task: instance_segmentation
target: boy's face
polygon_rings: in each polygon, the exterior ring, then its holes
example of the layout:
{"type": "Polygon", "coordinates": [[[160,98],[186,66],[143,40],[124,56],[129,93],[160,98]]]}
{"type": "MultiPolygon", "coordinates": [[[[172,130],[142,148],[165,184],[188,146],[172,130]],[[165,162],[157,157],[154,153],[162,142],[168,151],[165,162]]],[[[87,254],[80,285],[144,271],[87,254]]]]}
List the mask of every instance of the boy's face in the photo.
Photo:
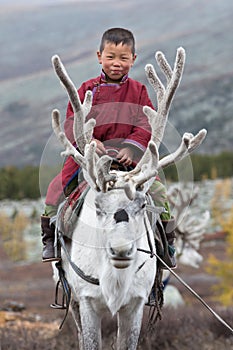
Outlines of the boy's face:
{"type": "Polygon", "coordinates": [[[101,54],[98,50],[97,55],[100,64],[101,64],[104,71],[107,74],[108,82],[116,82],[121,80],[124,75],[128,73],[130,69],[133,65],[136,58],[135,53],[133,56],[131,46],[121,43],[117,45],[114,43],[109,42],[105,42],[104,49],[101,54]]]}

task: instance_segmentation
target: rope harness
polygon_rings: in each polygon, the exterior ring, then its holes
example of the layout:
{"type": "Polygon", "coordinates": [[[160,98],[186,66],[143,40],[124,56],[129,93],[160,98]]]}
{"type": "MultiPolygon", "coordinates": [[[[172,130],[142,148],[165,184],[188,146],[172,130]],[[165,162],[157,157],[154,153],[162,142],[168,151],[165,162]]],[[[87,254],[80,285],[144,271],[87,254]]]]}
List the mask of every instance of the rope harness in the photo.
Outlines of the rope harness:
{"type": "Polygon", "coordinates": [[[65,276],[65,273],[62,267],[62,265],[61,261],[60,261],[55,264],[55,265],[58,271],[59,279],[56,285],[55,292],[55,302],[49,306],[52,307],[50,308],[62,310],[66,310],[65,315],[61,324],[58,329],[61,329],[65,321],[68,314],[70,302],[71,300],[71,290],[67,280],[65,276]],[[60,285],[62,288],[62,294],[61,298],[62,298],[61,302],[59,302],[59,289],[60,285]]]}

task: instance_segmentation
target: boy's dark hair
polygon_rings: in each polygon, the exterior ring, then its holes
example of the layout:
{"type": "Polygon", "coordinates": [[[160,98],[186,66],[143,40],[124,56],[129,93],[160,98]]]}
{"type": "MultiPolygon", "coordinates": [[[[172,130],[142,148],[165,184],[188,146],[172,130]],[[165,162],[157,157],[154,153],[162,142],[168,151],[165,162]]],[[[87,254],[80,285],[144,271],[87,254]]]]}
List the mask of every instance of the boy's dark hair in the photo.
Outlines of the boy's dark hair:
{"type": "Polygon", "coordinates": [[[129,46],[131,46],[133,56],[135,53],[135,40],[133,35],[132,32],[126,29],[122,28],[111,28],[104,32],[104,33],[101,40],[100,47],[100,52],[101,54],[104,49],[105,42],[115,43],[115,45],[117,45],[121,43],[124,45],[125,44],[129,46]]]}

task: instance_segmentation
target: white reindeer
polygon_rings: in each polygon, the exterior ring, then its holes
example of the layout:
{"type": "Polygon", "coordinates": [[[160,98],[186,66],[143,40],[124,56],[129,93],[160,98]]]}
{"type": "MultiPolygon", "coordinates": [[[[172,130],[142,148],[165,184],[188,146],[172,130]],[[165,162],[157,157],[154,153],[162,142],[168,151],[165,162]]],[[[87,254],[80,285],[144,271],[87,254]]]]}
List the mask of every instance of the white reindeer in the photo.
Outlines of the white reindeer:
{"type": "Polygon", "coordinates": [[[177,259],[180,264],[191,266],[195,268],[198,268],[203,259],[203,258],[198,251],[200,248],[200,244],[205,234],[208,221],[209,221],[210,215],[209,211],[205,211],[201,216],[198,212],[196,215],[192,209],[192,205],[194,201],[198,195],[198,188],[196,185],[193,190],[189,187],[181,186],[172,186],[167,193],[170,204],[171,205],[173,214],[176,219],[176,241],[175,245],[176,249],[177,259]]]}
{"type": "MultiPolygon", "coordinates": [[[[173,215],[176,219],[176,226],[175,230],[176,236],[175,245],[177,264],[182,270],[182,265],[190,266],[198,269],[203,260],[203,256],[199,253],[200,245],[206,231],[207,224],[210,217],[209,211],[205,211],[202,215],[195,213],[192,207],[193,201],[198,197],[198,188],[196,185],[192,191],[191,186],[182,186],[181,184],[170,187],[167,194],[172,210],[173,215]]],[[[171,272],[168,270],[163,270],[163,282],[165,287],[164,292],[164,307],[169,306],[175,308],[179,307],[180,305],[184,305],[184,301],[177,288],[169,283],[171,272]]]]}
{"type": "Polygon", "coordinates": [[[146,106],[142,109],[147,116],[152,129],[151,139],[145,153],[134,170],[127,172],[110,170],[112,159],[106,155],[100,158],[95,153],[96,146],[95,142],[91,141],[92,133],[95,123],[93,119],[85,123],[85,118],[91,108],[91,92],[87,92],[84,103],[81,104],[76,89],[67,74],[58,56],[54,56],[52,60],[56,73],[67,90],[74,112],[74,135],[78,150],[74,148],[65,135],[60,126],[58,109],[52,112],[53,128],[57,136],[65,147],[64,155],[71,155],[83,169],[84,176],[90,187],[86,197],[76,226],[73,233],[70,248],[70,255],[73,262],[86,274],[98,280],[99,285],[92,284],[78,276],[73,269],[62,249],[62,264],[72,291],[71,310],[78,329],[80,349],[85,350],[101,349],[101,319],[105,311],[109,311],[112,315],[117,314],[118,325],[117,332],[117,350],[136,350],[140,331],[144,305],[147,300],[156,275],[156,260],[138,249],[149,250],[148,238],[151,243],[152,254],[156,250],[152,230],[149,224],[146,209],[146,194],[157,172],[160,168],[172,163],[188,154],[202,142],[207,132],[203,129],[195,136],[185,133],[180,146],[174,153],[159,160],[157,149],[162,139],[170,105],[181,78],[185,59],[184,49],[178,49],[173,72],[161,51],[156,54],[157,62],[167,79],[167,88],[162,84],[151,65],[146,65],[146,73],[150,82],[156,91],[158,100],[158,107],[157,112],[146,106]]]}

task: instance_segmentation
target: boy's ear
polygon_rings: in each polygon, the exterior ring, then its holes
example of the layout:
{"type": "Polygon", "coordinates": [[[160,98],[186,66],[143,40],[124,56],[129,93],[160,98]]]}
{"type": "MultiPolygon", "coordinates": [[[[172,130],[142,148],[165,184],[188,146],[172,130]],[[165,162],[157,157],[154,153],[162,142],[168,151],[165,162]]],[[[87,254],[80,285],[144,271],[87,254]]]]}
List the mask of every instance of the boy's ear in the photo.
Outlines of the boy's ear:
{"type": "Polygon", "coordinates": [[[101,64],[102,64],[101,54],[99,50],[97,52],[97,57],[100,65],[101,64]]]}
{"type": "Polygon", "coordinates": [[[133,57],[133,64],[131,65],[133,65],[137,57],[137,54],[134,54],[133,57]]]}

